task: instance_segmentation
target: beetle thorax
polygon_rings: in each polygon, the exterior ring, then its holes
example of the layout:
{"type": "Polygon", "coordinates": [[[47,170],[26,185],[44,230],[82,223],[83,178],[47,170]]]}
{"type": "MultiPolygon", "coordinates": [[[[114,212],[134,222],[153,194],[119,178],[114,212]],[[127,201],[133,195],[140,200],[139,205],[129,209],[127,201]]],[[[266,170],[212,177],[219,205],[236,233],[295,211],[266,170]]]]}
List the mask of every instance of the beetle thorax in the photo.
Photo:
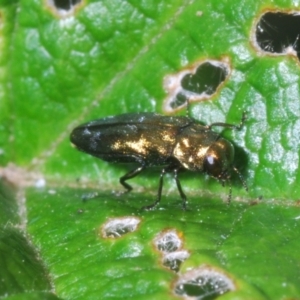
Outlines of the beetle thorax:
{"type": "Polygon", "coordinates": [[[203,169],[203,164],[204,158],[209,147],[203,146],[199,146],[199,143],[193,143],[191,139],[185,138],[183,138],[178,141],[175,146],[173,152],[174,157],[183,165],[183,167],[189,170],[194,171],[202,171],[203,169]]]}

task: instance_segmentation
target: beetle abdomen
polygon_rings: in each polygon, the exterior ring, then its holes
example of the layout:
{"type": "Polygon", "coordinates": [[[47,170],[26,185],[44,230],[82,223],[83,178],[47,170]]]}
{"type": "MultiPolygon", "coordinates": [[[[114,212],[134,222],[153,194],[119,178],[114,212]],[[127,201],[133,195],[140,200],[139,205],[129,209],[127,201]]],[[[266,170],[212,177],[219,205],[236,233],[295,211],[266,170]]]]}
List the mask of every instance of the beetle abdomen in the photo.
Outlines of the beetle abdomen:
{"type": "Polygon", "coordinates": [[[183,127],[189,125],[190,119],[185,117],[172,117],[162,116],[151,113],[141,113],[137,114],[125,114],[113,117],[106,118],[90,122],[77,127],[71,132],[71,142],[80,150],[107,161],[124,163],[131,162],[143,162],[149,165],[160,165],[166,162],[171,155],[176,141],[176,137],[183,127]]]}

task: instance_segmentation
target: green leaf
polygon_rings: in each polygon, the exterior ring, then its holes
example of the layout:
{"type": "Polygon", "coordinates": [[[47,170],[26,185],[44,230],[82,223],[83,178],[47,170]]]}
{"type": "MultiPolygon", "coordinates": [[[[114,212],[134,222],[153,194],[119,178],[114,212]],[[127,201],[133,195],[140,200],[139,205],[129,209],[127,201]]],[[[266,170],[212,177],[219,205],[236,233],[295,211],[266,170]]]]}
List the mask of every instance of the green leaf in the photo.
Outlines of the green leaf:
{"type": "Polygon", "coordinates": [[[5,299],[14,300],[29,300],[27,299],[34,300],[41,300],[39,299],[48,300],[59,300],[59,298],[54,295],[50,293],[46,293],[40,292],[42,293],[28,293],[20,294],[12,296],[5,297],[5,299]]]}
{"type": "MultiPolygon", "coordinates": [[[[221,299],[278,299],[299,297],[300,267],[298,234],[300,227],[299,199],[300,195],[299,150],[299,120],[300,112],[299,89],[299,61],[291,55],[270,55],[258,49],[254,42],[254,25],[265,10],[298,11],[292,1],[188,1],[108,1],[88,0],[76,5],[69,11],[55,8],[54,1],[2,1],[0,5],[1,24],[0,63],[0,211],[0,299],[178,299],[178,293],[196,294],[200,291],[224,294],[221,299]],[[225,63],[230,72],[216,92],[206,99],[191,103],[190,115],[206,124],[221,122],[238,124],[244,110],[249,118],[241,131],[226,130],[221,134],[234,143],[236,150],[236,165],[247,182],[249,192],[244,191],[240,179],[233,177],[233,199],[229,206],[220,200],[228,198],[228,187],[224,188],[217,182],[199,174],[181,173],[180,180],[189,200],[187,211],[183,211],[171,176],[166,176],[160,209],[148,212],[139,209],[155,200],[160,171],[148,171],[133,180],[134,192],[120,196],[119,178],[129,170],[125,167],[109,164],[75,150],[70,146],[69,134],[76,125],[90,120],[127,112],[156,112],[165,114],[168,95],[166,79],[194,69],[207,60],[225,63]],[[176,250],[161,250],[158,241],[170,247],[176,250]],[[117,224],[117,230],[113,226],[105,237],[105,226],[117,224]],[[168,242],[171,236],[181,245],[173,246],[168,242]]],[[[184,109],[176,114],[185,114],[184,109]]]]}
{"type": "Polygon", "coordinates": [[[1,270],[0,293],[1,296],[7,295],[20,294],[30,291],[37,291],[50,290],[51,286],[49,278],[46,269],[39,259],[38,255],[27,238],[19,229],[15,227],[16,215],[8,219],[15,210],[15,206],[14,199],[6,186],[0,185],[0,191],[1,203],[5,203],[6,207],[1,211],[4,218],[0,221],[7,220],[1,224],[0,233],[0,260],[1,270]]]}

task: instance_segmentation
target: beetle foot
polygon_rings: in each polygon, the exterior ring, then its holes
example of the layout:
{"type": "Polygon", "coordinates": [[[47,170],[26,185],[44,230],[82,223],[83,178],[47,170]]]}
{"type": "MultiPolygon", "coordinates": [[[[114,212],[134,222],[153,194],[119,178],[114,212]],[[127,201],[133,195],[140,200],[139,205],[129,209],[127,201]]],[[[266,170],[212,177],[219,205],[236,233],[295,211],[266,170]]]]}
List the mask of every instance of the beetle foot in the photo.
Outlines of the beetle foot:
{"type": "Polygon", "coordinates": [[[145,206],[144,206],[140,209],[143,211],[152,211],[156,209],[159,203],[157,202],[153,202],[155,203],[145,206]]]}

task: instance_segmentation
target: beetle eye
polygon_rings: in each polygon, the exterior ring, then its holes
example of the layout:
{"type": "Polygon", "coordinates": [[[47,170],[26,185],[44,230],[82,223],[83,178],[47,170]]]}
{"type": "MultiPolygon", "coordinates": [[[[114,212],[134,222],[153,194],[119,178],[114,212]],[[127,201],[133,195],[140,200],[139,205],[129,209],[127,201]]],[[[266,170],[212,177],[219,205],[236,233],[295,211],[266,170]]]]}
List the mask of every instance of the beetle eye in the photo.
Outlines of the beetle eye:
{"type": "Polygon", "coordinates": [[[234,153],[234,149],[231,143],[221,138],[213,143],[207,151],[203,163],[203,171],[209,175],[218,179],[223,180],[229,176],[228,172],[231,167],[233,161],[234,153]]]}
{"type": "Polygon", "coordinates": [[[204,160],[204,165],[203,163],[204,170],[207,174],[214,177],[218,177],[221,175],[222,171],[222,166],[221,162],[219,158],[213,155],[207,155],[205,159],[204,160]]]}

